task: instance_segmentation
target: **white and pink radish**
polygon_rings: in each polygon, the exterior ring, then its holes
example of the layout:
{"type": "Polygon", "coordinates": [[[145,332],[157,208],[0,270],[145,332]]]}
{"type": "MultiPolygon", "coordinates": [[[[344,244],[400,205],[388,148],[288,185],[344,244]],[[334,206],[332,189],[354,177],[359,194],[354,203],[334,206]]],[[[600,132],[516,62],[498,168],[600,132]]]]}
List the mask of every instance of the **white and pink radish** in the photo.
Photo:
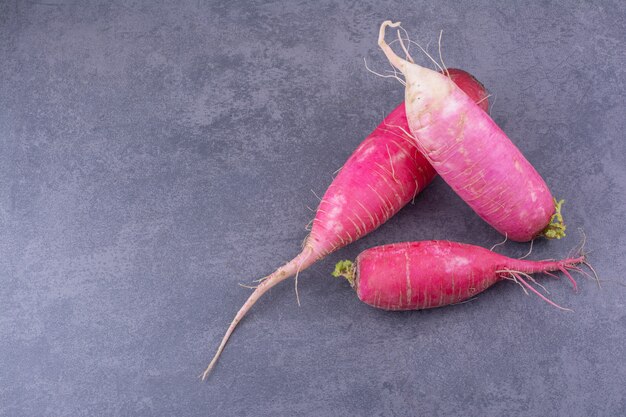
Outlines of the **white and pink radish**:
{"type": "Polygon", "coordinates": [[[398,27],[399,23],[385,21],[380,28],[378,43],[392,65],[404,74],[406,88],[405,99],[409,128],[421,153],[425,155],[436,171],[477,214],[502,234],[515,241],[528,241],[540,235],[552,238],[563,237],[565,228],[559,213],[560,205],[553,197],[544,180],[489,115],[443,74],[415,64],[407,54],[408,61],[397,56],[385,41],[385,28],[398,27]]]}
{"type": "Polygon", "coordinates": [[[530,274],[537,273],[551,274],[552,271],[561,271],[567,276],[576,290],[576,282],[568,271],[572,270],[583,271],[575,265],[586,262],[584,256],[559,260],[535,261],[509,258],[478,246],[448,241],[420,241],[391,244],[368,249],[359,254],[354,263],[350,261],[341,261],[337,264],[333,275],[347,278],[360,300],[374,307],[389,310],[415,310],[439,307],[462,302],[485,290],[497,282],[506,279],[515,281],[555,307],[565,309],[550,300],[538,291],[532,284],[539,285],[530,274]]]}
{"type": "MultiPolygon", "coordinates": [[[[357,147],[328,188],[319,205],[308,236],[305,241],[301,252],[293,259],[262,280],[238,312],[226,332],[212,361],[202,375],[204,380],[215,364],[236,326],[261,296],[276,284],[297,274],[334,251],[373,231],[395,214],[431,182],[436,172],[417,148],[413,140],[407,135],[408,125],[403,103],[390,113],[378,127],[357,147]]],[[[463,70],[449,69],[449,78],[472,96],[468,99],[478,102],[478,108],[486,110],[488,106],[487,94],[483,86],[472,76],[463,70]]]]}

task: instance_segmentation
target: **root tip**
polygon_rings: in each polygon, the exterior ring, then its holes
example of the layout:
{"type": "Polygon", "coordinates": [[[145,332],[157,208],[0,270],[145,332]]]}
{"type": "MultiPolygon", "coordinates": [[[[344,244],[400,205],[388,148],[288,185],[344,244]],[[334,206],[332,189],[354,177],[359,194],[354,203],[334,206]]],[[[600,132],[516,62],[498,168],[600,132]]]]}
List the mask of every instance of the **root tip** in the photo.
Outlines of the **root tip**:
{"type": "Polygon", "coordinates": [[[385,30],[388,26],[393,28],[398,27],[402,24],[401,23],[400,21],[396,22],[394,22],[390,20],[385,20],[381,25],[379,31],[379,35],[378,44],[381,45],[385,43],[384,38],[385,34],[385,30]]]}
{"type": "Polygon", "coordinates": [[[381,24],[379,32],[378,44],[385,54],[391,64],[399,70],[404,73],[405,66],[407,62],[396,55],[390,47],[385,40],[385,28],[390,27],[394,28],[400,26],[401,22],[395,22],[395,23],[390,20],[386,20],[381,24]]]}
{"type": "Polygon", "coordinates": [[[212,361],[203,372],[200,376],[201,381],[205,382],[212,371],[214,367],[216,360],[216,358],[215,357],[212,361]]]}

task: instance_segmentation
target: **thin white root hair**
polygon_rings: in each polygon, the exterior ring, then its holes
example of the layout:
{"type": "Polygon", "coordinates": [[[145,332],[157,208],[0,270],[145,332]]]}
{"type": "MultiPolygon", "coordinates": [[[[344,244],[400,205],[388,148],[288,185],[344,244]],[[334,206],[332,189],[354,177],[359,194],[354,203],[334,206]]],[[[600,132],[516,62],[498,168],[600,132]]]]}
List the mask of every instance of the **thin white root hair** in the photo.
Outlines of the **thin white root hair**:
{"type": "Polygon", "coordinates": [[[583,229],[579,227],[578,231],[582,236],[581,243],[576,246],[569,251],[568,257],[573,257],[575,253],[576,254],[579,254],[584,255],[584,247],[586,243],[586,235],[583,230],[583,229]]]}
{"type": "Polygon", "coordinates": [[[298,290],[298,281],[299,269],[295,276],[294,285],[296,297],[298,307],[301,307],[301,305],[298,290]]]}
{"type": "Polygon", "coordinates": [[[524,280],[518,275],[517,278],[533,292],[543,300],[547,302],[551,305],[559,309],[566,311],[574,311],[570,309],[563,307],[555,303],[543,295],[533,287],[524,280]]]}
{"type": "Polygon", "coordinates": [[[388,144],[386,146],[387,153],[388,153],[391,170],[392,177],[393,179],[396,183],[400,183],[398,179],[396,178],[395,173],[395,169],[394,169],[392,157],[390,152],[388,144]]]}
{"type": "Polygon", "coordinates": [[[253,282],[257,282],[259,283],[264,281],[269,278],[269,275],[252,281],[253,282]]]}
{"type": "Polygon", "coordinates": [[[505,233],[505,238],[502,242],[494,244],[490,249],[490,251],[492,251],[497,247],[506,243],[508,239],[508,233],[505,233]]]}
{"type": "MultiPolygon", "coordinates": [[[[410,41],[410,36],[409,35],[405,28],[400,25],[399,27],[398,25],[398,29],[403,31],[405,35],[407,41],[410,41]]],[[[410,42],[409,42],[407,46],[407,51],[411,50],[410,49],[410,42]]]]}
{"type": "Polygon", "coordinates": [[[561,306],[552,301],[546,297],[542,294],[530,284],[524,280],[520,274],[527,276],[529,275],[521,271],[507,270],[497,271],[495,272],[503,272],[508,274],[513,277],[522,284],[529,290],[546,302],[555,307],[562,310],[567,311],[573,311],[573,310],[561,306]]]}
{"type": "Polygon", "coordinates": [[[511,275],[505,278],[514,282],[519,285],[527,296],[529,295],[529,294],[527,290],[522,283],[518,281],[515,276],[511,275]]]}
{"type": "Polygon", "coordinates": [[[601,280],[599,279],[598,275],[593,267],[592,267],[590,263],[589,264],[586,260],[582,262],[585,265],[591,270],[594,276],[598,286],[598,288],[601,288],[601,283],[600,285],[601,280]]]}
{"type": "Polygon", "coordinates": [[[444,72],[444,68],[442,68],[440,64],[423,48],[420,44],[414,41],[409,39],[408,42],[411,43],[415,44],[436,66],[442,73],[444,72]]]}
{"type": "Polygon", "coordinates": [[[411,199],[411,204],[414,204],[417,196],[420,191],[419,182],[418,183],[417,179],[414,179],[416,186],[414,194],[412,200],[411,199]]]}
{"type": "Polygon", "coordinates": [[[244,288],[251,289],[256,289],[258,286],[247,285],[242,283],[238,283],[238,285],[244,288]]]}
{"type": "MultiPolygon", "coordinates": [[[[394,66],[403,66],[399,61],[401,58],[392,51],[390,45],[394,42],[386,43],[385,40],[385,28],[390,27],[394,28],[401,27],[399,22],[393,23],[388,20],[381,25],[380,30],[378,36],[378,45],[384,45],[383,49],[388,48],[385,53],[394,66]]],[[[418,43],[410,39],[407,34],[406,41],[410,44],[416,45],[435,65],[442,73],[444,70],[434,58],[418,43]]]]}
{"type": "Polygon", "coordinates": [[[493,99],[489,108],[489,114],[491,118],[492,116],[493,110],[495,103],[497,99],[497,95],[493,95],[493,99]]]}
{"type": "Polygon", "coordinates": [[[389,128],[396,128],[398,127],[394,125],[390,125],[390,124],[385,122],[384,126],[385,126],[386,129],[384,131],[397,137],[407,143],[414,148],[418,150],[419,150],[416,144],[412,141],[405,136],[407,135],[402,135],[389,128]]]}
{"type": "Polygon", "coordinates": [[[442,65],[445,70],[446,75],[450,78],[450,75],[448,70],[444,62],[442,57],[441,46],[441,42],[442,38],[443,30],[440,30],[440,32],[438,42],[438,51],[440,60],[442,65]]]}
{"type": "MultiPolygon", "coordinates": [[[[587,238],[585,233],[583,229],[579,227],[578,230],[582,237],[582,242],[570,251],[569,257],[573,257],[577,254],[585,257],[592,251],[585,251],[585,247],[587,238]]],[[[577,271],[590,278],[595,280],[599,289],[602,288],[600,279],[597,273],[590,263],[584,259],[581,263],[587,267],[593,273],[593,277],[580,268],[574,269],[577,271]]]]}
{"type": "MultiPolygon", "coordinates": [[[[300,261],[296,270],[295,278],[294,282],[296,297],[298,306],[301,307],[301,306],[298,289],[298,279],[299,273],[301,269],[304,259],[300,261]]],[[[306,243],[306,239],[305,237],[305,241],[306,243]]]]}
{"type": "Polygon", "coordinates": [[[415,137],[404,129],[404,128],[398,125],[394,125],[386,123],[385,122],[385,126],[388,126],[399,129],[401,131],[407,136],[411,138],[416,141],[417,141],[417,138],[415,137]]]}
{"type": "Polygon", "coordinates": [[[571,269],[594,281],[596,281],[596,279],[590,274],[581,268],[577,267],[572,267],[571,269]]]}
{"type": "MultiPolygon", "coordinates": [[[[400,77],[401,71],[399,75],[399,72],[393,65],[389,64],[391,66],[393,74],[397,77],[403,80],[404,82],[405,87],[406,85],[406,81],[400,77]]],[[[390,70],[385,70],[388,71],[390,70]]]]}
{"type": "Polygon", "coordinates": [[[533,278],[531,277],[532,282],[536,284],[538,286],[543,289],[545,293],[549,295],[550,293],[543,285],[538,282],[533,278]]]}
{"type": "Polygon", "coordinates": [[[341,166],[332,173],[333,177],[341,171],[344,165],[341,166]]]}
{"type": "Polygon", "coordinates": [[[477,101],[476,104],[479,104],[484,101],[490,98],[488,97],[491,97],[491,94],[488,94],[488,95],[477,101]]]}
{"type": "Polygon", "coordinates": [[[399,29],[397,31],[398,39],[403,50],[405,54],[407,60],[408,60],[412,63],[414,63],[414,61],[407,49],[401,36],[401,33],[399,29]]]}
{"type": "Polygon", "coordinates": [[[534,240],[535,239],[531,240],[530,248],[528,252],[523,256],[517,259],[521,260],[526,258],[531,254],[533,249],[534,240]]]}
{"type": "MultiPolygon", "coordinates": [[[[394,75],[394,76],[399,78],[402,79],[399,75],[397,70],[396,68],[392,66],[392,70],[385,70],[386,73],[390,73],[394,75]]],[[[401,80],[403,81],[405,86],[406,86],[406,82],[405,80],[401,80]]]]}
{"type": "Polygon", "coordinates": [[[477,295],[473,297],[466,300],[451,304],[449,305],[452,306],[459,305],[471,302],[476,300],[480,297],[477,295]]]}
{"type": "Polygon", "coordinates": [[[364,56],[364,61],[366,69],[370,72],[380,77],[385,78],[394,78],[398,81],[404,86],[406,87],[406,84],[405,80],[401,79],[399,76],[395,75],[395,71],[394,70],[394,75],[386,74],[381,74],[369,68],[366,61],[366,59],[364,56]]]}
{"type": "Polygon", "coordinates": [[[317,199],[321,202],[322,200],[322,198],[321,198],[317,195],[313,189],[310,190],[317,199]]]}
{"type": "Polygon", "coordinates": [[[550,292],[541,284],[535,280],[535,278],[528,274],[523,272],[519,272],[520,275],[522,275],[543,289],[546,294],[550,294],[550,292]]]}

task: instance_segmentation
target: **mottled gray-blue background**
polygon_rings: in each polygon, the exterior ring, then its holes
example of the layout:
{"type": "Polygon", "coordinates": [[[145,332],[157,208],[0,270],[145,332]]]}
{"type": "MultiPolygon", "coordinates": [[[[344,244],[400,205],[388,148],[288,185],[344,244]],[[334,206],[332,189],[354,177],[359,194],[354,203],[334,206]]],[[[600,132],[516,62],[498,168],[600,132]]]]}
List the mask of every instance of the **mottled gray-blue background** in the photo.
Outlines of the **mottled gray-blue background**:
{"type": "MultiPolygon", "coordinates": [[[[493,2],[273,1],[118,1],[0,1],[0,416],[412,416],[609,416],[626,415],[626,320],[624,283],[626,232],[625,55],[626,9],[622,1],[573,2],[545,1],[531,6],[489,5],[493,2]],[[198,380],[226,327],[250,291],[237,285],[265,275],[297,253],[318,200],[311,191],[321,195],[352,150],[404,96],[399,83],[367,73],[362,58],[378,71],[389,68],[376,45],[378,25],[385,19],[400,19],[412,36],[433,51],[441,28],[445,63],[474,73],[492,92],[492,115],[548,182],[555,195],[566,199],[565,214],[571,232],[565,240],[535,243],[534,259],[565,256],[579,241],[578,226],[586,231],[590,259],[605,283],[600,291],[591,280],[580,278],[580,293],[574,293],[566,280],[542,279],[554,300],[575,310],[574,314],[556,310],[509,282],[501,283],[468,304],[422,312],[388,313],[362,305],[346,283],[329,275],[335,262],[378,244],[419,239],[451,239],[490,247],[502,238],[483,222],[439,179],[381,229],[299,275],[301,307],[297,307],[292,280],[271,291],[242,323],[207,384],[198,380]]],[[[498,250],[512,256],[524,255],[529,245],[509,243],[498,250]]]]}

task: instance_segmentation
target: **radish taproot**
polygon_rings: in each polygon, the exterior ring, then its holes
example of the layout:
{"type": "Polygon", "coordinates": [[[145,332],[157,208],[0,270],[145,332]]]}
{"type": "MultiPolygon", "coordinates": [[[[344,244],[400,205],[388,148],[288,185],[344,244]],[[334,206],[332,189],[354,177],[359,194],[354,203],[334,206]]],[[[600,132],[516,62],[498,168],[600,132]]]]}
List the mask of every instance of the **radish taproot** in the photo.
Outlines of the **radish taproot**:
{"type": "Polygon", "coordinates": [[[568,271],[572,270],[583,271],[574,265],[586,262],[584,256],[559,260],[534,261],[507,257],[478,246],[448,241],[421,241],[391,244],[368,249],[360,253],[353,264],[351,261],[339,261],[333,273],[334,277],[344,276],[355,290],[360,300],[374,307],[390,310],[412,310],[432,308],[458,303],[467,300],[488,288],[497,282],[506,279],[513,280],[559,309],[565,309],[547,298],[531,285],[530,281],[539,286],[530,274],[535,273],[549,273],[553,271],[561,271],[568,277],[576,290],[576,282],[568,271]]]}
{"type": "Polygon", "coordinates": [[[562,238],[565,229],[560,212],[560,204],[553,197],[544,180],[494,121],[445,75],[400,58],[385,41],[385,28],[398,27],[400,23],[385,21],[380,27],[378,43],[392,65],[404,74],[406,109],[410,131],[421,153],[425,155],[437,172],[478,215],[502,234],[515,241],[528,241],[540,235],[552,238],[562,238]]]}
{"type": "MultiPolygon", "coordinates": [[[[265,292],[280,282],[297,274],[332,252],[373,231],[401,209],[432,181],[436,173],[408,135],[407,119],[403,102],[388,115],[378,127],[357,147],[328,188],[319,205],[308,236],[300,254],[263,279],[238,312],[226,332],[213,359],[202,375],[203,381],[208,376],[238,323],[265,292]]],[[[458,83],[485,112],[488,108],[488,97],[483,85],[467,72],[457,69],[448,69],[451,81],[458,83]]]]}

